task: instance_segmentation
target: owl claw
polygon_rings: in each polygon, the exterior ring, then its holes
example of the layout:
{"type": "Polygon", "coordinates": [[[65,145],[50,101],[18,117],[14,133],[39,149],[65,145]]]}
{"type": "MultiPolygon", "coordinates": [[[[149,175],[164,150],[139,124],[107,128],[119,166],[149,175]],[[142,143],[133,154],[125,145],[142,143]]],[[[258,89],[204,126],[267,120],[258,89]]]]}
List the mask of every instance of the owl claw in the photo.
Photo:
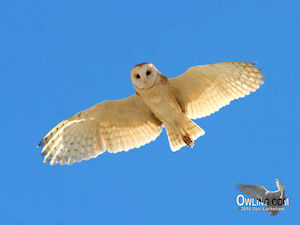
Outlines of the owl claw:
{"type": "Polygon", "coordinates": [[[186,144],[187,145],[191,148],[193,148],[194,144],[193,140],[187,135],[185,135],[184,137],[183,135],[183,140],[186,144]]]}

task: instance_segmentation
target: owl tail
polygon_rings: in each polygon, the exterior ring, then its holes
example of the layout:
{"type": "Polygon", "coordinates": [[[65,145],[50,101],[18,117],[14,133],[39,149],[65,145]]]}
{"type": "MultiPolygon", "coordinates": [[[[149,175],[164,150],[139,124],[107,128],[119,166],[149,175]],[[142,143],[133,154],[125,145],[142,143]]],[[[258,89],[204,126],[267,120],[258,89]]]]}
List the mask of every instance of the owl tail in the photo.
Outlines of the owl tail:
{"type": "Polygon", "coordinates": [[[184,116],[184,118],[180,122],[172,124],[167,124],[166,127],[167,132],[170,146],[172,151],[174,152],[178,150],[182,147],[186,145],[192,148],[194,145],[194,140],[195,140],[199,137],[205,134],[205,131],[196,124],[191,120],[184,116]]]}

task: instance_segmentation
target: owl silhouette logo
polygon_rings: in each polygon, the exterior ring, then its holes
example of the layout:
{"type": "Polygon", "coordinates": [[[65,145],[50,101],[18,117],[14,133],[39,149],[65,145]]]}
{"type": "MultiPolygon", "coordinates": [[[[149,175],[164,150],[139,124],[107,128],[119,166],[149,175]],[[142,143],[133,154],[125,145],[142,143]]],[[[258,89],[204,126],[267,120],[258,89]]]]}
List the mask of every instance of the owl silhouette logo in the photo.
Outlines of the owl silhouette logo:
{"type": "Polygon", "coordinates": [[[273,191],[267,190],[264,186],[260,185],[249,185],[239,184],[237,185],[237,189],[239,190],[244,194],[255,198],[257,201],[256,203],[250,199],[246,199],[241,195],[240,194],[237,198],[237,203],[240,207],[238,208],[243,211],[259,211],[259,206],[266,206],[263,210],[268,212],[269,213],[273,216],[277,215],[279,212],[283,210],[283,206],[285,205],[289,205],[289,200],[285,195],[285,190],[284,186],[280,180],[276,178],[276,182],[277,190],[273,191]]]}

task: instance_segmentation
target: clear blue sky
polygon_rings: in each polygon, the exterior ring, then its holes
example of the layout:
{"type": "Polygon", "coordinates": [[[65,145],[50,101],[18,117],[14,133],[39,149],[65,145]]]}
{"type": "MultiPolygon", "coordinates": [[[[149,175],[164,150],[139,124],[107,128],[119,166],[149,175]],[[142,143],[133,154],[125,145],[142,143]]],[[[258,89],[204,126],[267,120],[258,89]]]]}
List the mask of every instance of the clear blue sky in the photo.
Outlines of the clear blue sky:
{"type": "Polygon", "coordinates": [[[0,224],[25,225],[141,225],[256,224],[291,224],[299,220],[300,190],[299,106],[300,12],[300,1],[263,1],[259,0],[239,1],[164,1],[15,1],[1,1],[0,8],[0,61],[1,131],[0,224]],[[101,101],[126,97],[134,93],[129,74],[131,67],[142,62],[152,62],[165,75],[170,77],[179,75],[191,66],[223,61],[255,61],[266,76],[265,83],[256,93],[235,102],[209,117],[195,121],[206,131],[206,135],[196,141],[194,149],[184,148],[176,153],[171,153],[165,132],[154,142],[137,150],[111,155],[106,153],[95,159],[70,166],[53,166],[43,164],[39,149],[34,148],[48,130],[62,120],[101,101]],[[271,189],[275,189],[275,178],[279,178],[286,187],[286,193],[292,204],[274,218],[265,213],[240,213],[234,200],[239,193],[235,187],[237,183],[262,184],[271,189]]]}

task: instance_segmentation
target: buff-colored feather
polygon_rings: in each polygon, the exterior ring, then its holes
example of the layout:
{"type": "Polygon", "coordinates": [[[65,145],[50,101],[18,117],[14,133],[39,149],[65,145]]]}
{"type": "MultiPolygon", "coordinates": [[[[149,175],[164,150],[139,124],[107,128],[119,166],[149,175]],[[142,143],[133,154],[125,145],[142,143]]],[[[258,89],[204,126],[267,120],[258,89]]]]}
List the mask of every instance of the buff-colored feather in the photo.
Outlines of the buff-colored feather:
{"type": "Polygon", "coordinates": [[[107,150],[112,153],[116,153],[122,151],[127,151],[133,148],[137,148],[150,142],[156,139],[162,131],[161,122],[155,118],[151,112],[136,94],[128,98],[120,100],[103,102],[91,108],[81,112],[60,123],[49,132],[41,141],[40,145],[45,145],[42,153],[45,157],[44,162],[50,162],[51,165],[58,164],[72,164],[72,163],[93,158],[103,153],[107,150]]]}
{"type": "Polygon", "coordinates": [[[254,63],[234,62],[228,62],[224,63],[219,63],[201,66],[192,67],[179,77],[169,79],[170,83],[176,90],[176,97],[183,111],[189,118],[194,119],[207,116],[217,111],[221,108],[229,104],[233,100],[243,97],[257,90],[263,83],[264,76],[258,72],[261,70],[254,67],[254,63]]]}

